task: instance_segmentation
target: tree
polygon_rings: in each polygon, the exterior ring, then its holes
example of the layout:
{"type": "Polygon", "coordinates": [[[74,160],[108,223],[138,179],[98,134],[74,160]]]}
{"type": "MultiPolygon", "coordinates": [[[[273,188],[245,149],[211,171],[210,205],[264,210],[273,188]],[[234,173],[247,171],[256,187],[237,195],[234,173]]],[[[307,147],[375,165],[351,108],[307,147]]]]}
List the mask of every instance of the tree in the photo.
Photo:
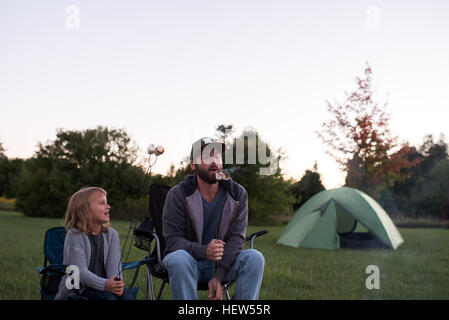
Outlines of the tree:
{"type": "Polygon", "coordinates": [[[123,129],[111,129],[99,126],[95,129],[89,129],[82,131],[57,129],[56,140],[45,145],[39,142],[37,156],[50,158],[63,159],[67,160],[78,168],[85,166],[86,164],[114,162],[115,163],[125,163],[134,164],[136,161],[138,148],[128,135],[123,129]]]}
{"type": "Polygon", "coordinates": [[[321,177],[318,171],[317,164],[316,162],[312,170],[306,170],[306,171],[300,180],[292,184],[289,188],[289,193],[293,195],[296,201],[293,204],[293,211],[295,211],[301,207],[306,201],[319,192],[325,190],[321,180],[321,177]]]}
{"type": "Polygon", "coordinates": [[[5,154],[5,149],[0,141],[0,196],[4,196],[8,198],[14,198],[16,195],[16,185],[17,179],[23,168],[24,160],[16,158],[14,159],[9,159],[5,154]]]}
{"type": "Polygon", "coordinates": [[[425,135],[423,144],[418,149],[420,154],[422,158],[417,168],[420,175],[427,175],[434,166],[439,162],[444,159],[448,159],[448,146],[444,139],[446,138],[442,134],[437,142],[434,141],[433,135],[430,134],[426,136],[425,135]]]}
{"type": "Polygon", "coordinates": [[[417,164],[412,167],[404,169],[407,178],[402,181],[396,181],[394,185],[391,189],[393,193],[398,210],[404,215],[415,217],[430,215],[436,217],[440,216],[444,219],[446,217],[444,213],[449,200],[449,189],[447,183],[449,181],[448,170],[449,161],[448,146],[442,135],[436,143],[432,135],[427,135],[424,139],[423,144],[417,148],[411,148],[408,157],[410,161],[417,164]]]}
{"type": "Polygon", "coordinates": [[[3,146],[2,142],[0,142],[0,159],[4,158],[6,157],[5,152],[6,151],[3,146]]]}
{"type": "Polygon", "coordinates": [[[412,191],[410,200],[405,207],[411,216],[431,216],[445,219],[449,218],[445,216],[445,207],[449,200],[449,160],[443,159],[438,162],[435,165],[429,172],[428,176],[423,177],[417,186],[412,191]]]}
{"type": "Polygon", "coordinates": [[[4,195],[7,184],[7,176],[6,178],[7,172],[7,168],[9,163],[8,159],[4,153],[5,149],[0,141],[0,196],[4,195]]]}
{"type": "Polygon", "coordinates": [[[70,170],[63,161],[52,159],[33,157],[25,161],[24,168],[19,178],[16,203],[16,208],[27,216],[60,217],[64,214],[70,195],[74,193],[79,185],[75,182],[73,170],[70,170]]]}
{"type": "Polygon", "coordinates": [[[406,143],[398,147],[397,138],[392,136],[389,127],[389,116],[386,110],[387,103],[381,106],[373,100],[372,75],[371,67],[367,64],[364,72],[365,78],[356,78],[357,88],[349,94],[346,93],[347,97],[344,103],[327,103],[331,119],[323,123],[321,132],[317,132],[318,136],[328,147],[327,153],[333,156],[342,169],[347,172],[346,185],[358,188],[373,194],[378,187],[391,186],[399,179],[403,179],[401,168],[415,165],[408,162],[405,156],[409,147],[406,143]]]}
{"type": "Polygon", "coordinates": [[[90,129],[83,131],[58,130],[55,140],[44,144],[40,143],[39,148],[34,157],[26,161],[24,170],[20,178],[20,185],[16,204],[18,208],[28,215],[60,217],[64,212],[70,195],[82,187],[95,185],[104,188],[108,193],[108,200],[112,206],[111,214],[117,204],[126,199],[139,199],[143,191],[144,171],[139,167],[134,165],[137,158],[137,148],[124,130],[110,129],[99,126],[95,129],[90,129]]]}
{"type": "MultiPolygon", "coordinates": [[[[281,150],[274,151],[267,142],[263,140],[257,130],[251,128],[247,128],[237,137],[228,136],[226,140],[226,152],[232,152],[232,159],[231,163],[226,163],[231,159],[225,159],[223,167],[225,171],[229,172],[234,180],[243,186],[248,193],[249,221],[253,224],[271,223],[276,217],[290,212],[293,198],[288,192],[289,183],[283,177],[280,165],[283,155],[281,150]]],[[[222,128],[221,125],[216,128],[222,128]]]]}
{"type": "Polygon", "coordinates": [[[17,185],[17,181],[23,169],[24,164],[24,160],[16,158],[12,159],[8,159],[6,156],[0,159],[0,196],[4,196],[8,198],[15,198],[16,196],[17,185]]]}
{"type": "MultiPolygon", "coordinates": [[[[291,205],[294,200],[292,195],[288,193],[289,182],[284,179],[279,164],[284,157],[281,150],[273,151],[267,143],[263,140],[255,129],[251,128],[247,128],[238,136],[234,135],[233,125],[217,125],[215,134],[219,140],[225,143],[226,149],[223,161],[223,170],[231,175],[232,179],[243,186],[248,193],[249,221],[253,224],[258,224],[271,223],[277,220],[276,216],[284,215],[291,211],[291,205]],[[232,155],[231,159],[226,159],[226,154],[232,155]]],[[[166,176],[155,175],[151,178],[151,182],[163,183],[172,186],[182,180],[185,175],[192,173],[187,156],[185,160],[181,162],[177,170],[172,167],[166,176]]]]}
{"type": "Polygon", "coordinates": [[[219,125],[215,128],[216,130],[216,135],[219,139],[222,142],[226,143],[226,142],[230,136],[234,133],[234,129],[232,124],[228,125],[222,124],[223,125],[219,125]]]}

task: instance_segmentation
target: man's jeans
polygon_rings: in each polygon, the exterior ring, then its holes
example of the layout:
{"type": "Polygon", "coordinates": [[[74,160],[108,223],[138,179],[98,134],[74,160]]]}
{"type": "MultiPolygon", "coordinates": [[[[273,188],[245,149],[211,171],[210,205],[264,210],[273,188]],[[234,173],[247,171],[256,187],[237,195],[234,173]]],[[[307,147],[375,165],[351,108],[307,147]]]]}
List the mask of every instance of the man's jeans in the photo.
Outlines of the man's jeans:
{"type": "MultiPolygon", "coordinates": [[[[178,250],[165,256],[163,260],[163,266],[168,270],[171,293],[174,300],[194,300],[198,299],[197,292],[197,285],[198,281],[207,282],[211,279],[214,263],[206,260],[202,260],[198,261],[184,250],[178,250]]],[[[240,252],[232,267],[225,276],[224,281],[236,280],[234,294],[234,299],[239,300],[254,300],[258,299],[259,292],[262,281],[263,272],[265,260],[263,256],[259,251],[252,249],[248,249],[240,252]]]]}

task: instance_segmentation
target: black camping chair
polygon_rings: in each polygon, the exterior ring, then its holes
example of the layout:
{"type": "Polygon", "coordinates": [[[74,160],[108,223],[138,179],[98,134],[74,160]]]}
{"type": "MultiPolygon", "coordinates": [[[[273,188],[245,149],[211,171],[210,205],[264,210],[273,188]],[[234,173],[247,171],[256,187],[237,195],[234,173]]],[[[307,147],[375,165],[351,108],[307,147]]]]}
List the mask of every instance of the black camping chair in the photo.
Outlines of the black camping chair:
{"type": "MultiPolygon", "coordinates": [[[[170,187],[160,184],[152,184],[150,187],[149,208],[150,214],[135,230],[135,246],[148,252],[148,256],[155,259],[146,265],[150,284],[151,299],[154,300],[153,277],[161,279],[162,283],[157,297],[158,301],[161,297],[165,285],[169,283],[168,273],[162,265],[163,254],[165,250],[165,242],[162,231],[162,217],[165,200],[170,187]],[[151,252],[151,243],[154,238],[156,244],[151,252]]],[[[250,248],[253,248],[254,240],[258,237],[267,234],[268,230],[263,230],[246,237],[246,241],[250,241],[250,248]]],[[[223,283],[223,291],[229,301],[231,299],[229,290],[235,281],[232,281],[223,283]]],[[[198,290],[208,290],[208,284],[199,282],[198,285],[198,290]]]]}
{"type": "MultiPolygon", "coordinates": [[[[44,266],[37,269],[41,276],[39,289],[41,296],[41,300],[54,300],[58,290],[60,281],[63,276],[67,274],[67,269],[68,265],[62,263],[63,259],[64,244],[66,235],[66,231],[64,227],[55,227],[47,230],[45,234],[44,245],[44,266]]],[[[128,287],[129,289],[133,289],[137,295],[138,288],[133,288],[136,281],[140,266],[150,263],[154,259],[146,258],[142,260],[133,262],[122,263],[122,271],[136,269],[132,282],[128,287]]],[[[136,224],[132,222],[130,229],[136,224]]],[[[75,290],[77,297],[80,293],[76,290],[75,290]]]]}

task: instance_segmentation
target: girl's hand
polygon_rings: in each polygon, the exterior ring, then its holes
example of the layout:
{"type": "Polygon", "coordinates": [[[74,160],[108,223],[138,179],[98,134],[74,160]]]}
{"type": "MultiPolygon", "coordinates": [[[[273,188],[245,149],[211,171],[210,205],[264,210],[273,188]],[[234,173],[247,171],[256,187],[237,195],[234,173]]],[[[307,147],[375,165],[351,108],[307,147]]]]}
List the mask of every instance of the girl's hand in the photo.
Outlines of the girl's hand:
{"type": "Polygon", "coordinates": [[[123,293],[124,286],[124,282],[121,280],[115,280],[115,277],[112,277],[108,279],[105,284],[105,290],[117,296],[121,296],[123,293]]]}

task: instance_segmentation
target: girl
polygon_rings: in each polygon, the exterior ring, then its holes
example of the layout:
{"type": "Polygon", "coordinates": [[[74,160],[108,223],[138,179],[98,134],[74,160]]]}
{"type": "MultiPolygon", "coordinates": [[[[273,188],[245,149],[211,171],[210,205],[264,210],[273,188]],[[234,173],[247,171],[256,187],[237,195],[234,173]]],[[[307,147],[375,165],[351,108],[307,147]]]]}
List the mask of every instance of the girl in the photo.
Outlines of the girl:
{"type": "MultiPolygon", "coordinates": [[[[97,187],[86,187],[73,194],[69,202],[65,215],[65,227],[67,231],[64,246],[63,264],[75,265],[79,268],[80,290],[82,296],[90,300],[127,300],[135,298],[130,290],[124,288],[124,284],[122,280],[116,277],[121,270],[119,237],[117,231],[109,227],[109,213],[110,207],[107,202],[105,190],[97,187]]],[[[76,293],[66,287],[66,275],[61,280],[56,299],[64,299],[76,293]]]]}

